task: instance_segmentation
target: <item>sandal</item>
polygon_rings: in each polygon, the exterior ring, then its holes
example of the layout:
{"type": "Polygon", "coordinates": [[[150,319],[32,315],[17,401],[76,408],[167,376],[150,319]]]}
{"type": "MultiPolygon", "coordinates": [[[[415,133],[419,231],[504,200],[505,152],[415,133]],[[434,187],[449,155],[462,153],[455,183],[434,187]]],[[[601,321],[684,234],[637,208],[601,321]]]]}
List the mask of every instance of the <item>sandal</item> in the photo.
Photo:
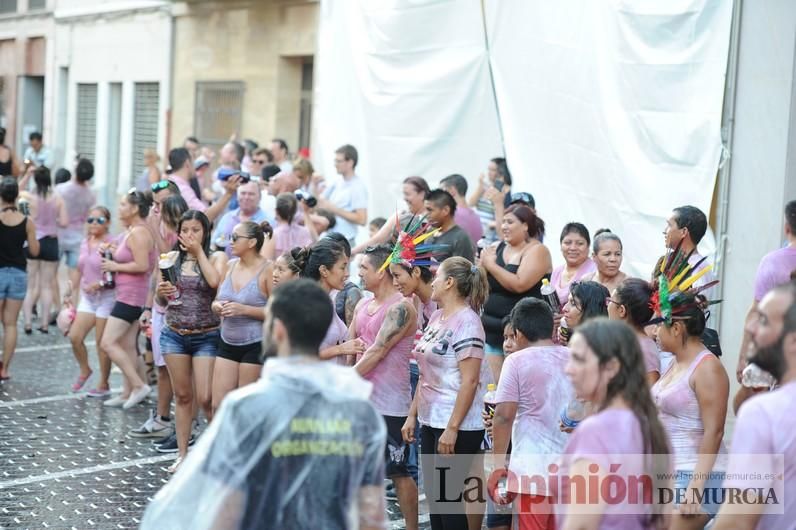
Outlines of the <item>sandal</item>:
{"type": "Polygon", "coordinates": [[[92,376],[93,372],[88,372],[90,373],[86,376],[79,375],[75,382],[72,386],[71,389],[73,393],[78,392],[82,390],[85,384],[89,379],[92,376]]]}
{"type": "Polygon", "coordinates": [[[32,328],[27,326],[25,326],[24,329],[24,333],[27,335],[31,335],[32,333],[32,328]]]}
{"type": "Polygon", "coordinates": [[[166,471],[170,474],[174,474],[178,469],[182,463],[184,458],[180,455],[173,463],[172,465],[168,467],[166,471]]]}

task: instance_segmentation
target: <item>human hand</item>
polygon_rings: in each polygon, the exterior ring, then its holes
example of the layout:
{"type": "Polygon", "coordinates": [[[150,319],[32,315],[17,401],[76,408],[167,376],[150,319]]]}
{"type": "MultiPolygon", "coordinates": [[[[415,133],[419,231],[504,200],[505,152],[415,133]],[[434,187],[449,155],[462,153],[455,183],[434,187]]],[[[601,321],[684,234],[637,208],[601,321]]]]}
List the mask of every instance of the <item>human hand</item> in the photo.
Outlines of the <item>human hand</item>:
{"type": "Polygon", "coordinates": [[[237,190],[241,183],[241,177],[239,173],[234,175],[230,176],[227,180],[223,182],[223,186],[226,194],[231,195],[235,195],[237,192],[237,190]]]}
{"type": "Polygon", "coordinates": [[[245,306],[239,303],[235,302],[223,301],[221,304],[220,316],[225,317],[229,317],[242,316],[245,311],[245,306]]]}
{"type": "Polygon", "coordinates": [[[162,281],[158,283],[156,291],[157,295],[162,298],[167,299],[171,297],[177,293],[177,288],[170,282],[166,281],[162,281]]]}
{"type": "Polygon", "coordinates": [[[102,272],[116,272],[118,269],[118,265],[115,261],[104,258],[101,261],[101,268],[102,272]]]}
{"type": "Polygon", "coordinates": [[[490,245],[482,250],[480,255],[480,259],[481,265],[485,268],[496,265],[497,258],[496,255],[496,247],[490,245]]]}
{"type": "Polygon", "coordinates": [[[455,454],[455,445],[458,435],[458,430],[447,427],[439,438],[437,450],[438,454],[448,454],[450,455],[455,454]]]}
{"type": "Polygon", "coordinates": [[[407,418],[401,430],[403,440],[407,443],[415,443],[415,435],[416,417],[411,415],[407,417],[407,418]]]}
{"type": "Polygon", "coordinates": [[[362,339],[358,338],[356,339],[350,340],[342,343],[338,346],[340,350],[340,355],[357,355],[365,352],[367,345],[362,339]]]}
{"type": "Polygon", "coordinates": [[[198,257],[199,254],[203,252],[201,241],[192,234],[187,236],[179,235],[178,239],[180,244],[186,252],[195,257],[198,257]]]}
{"type": "Polygon", "coordinates": [[[481,412],[483,422],[484,424],[487,435],[491,438],[493,434],[492,435],[493,429],[493,418],[490,414],[485,411],[481,412]]]}

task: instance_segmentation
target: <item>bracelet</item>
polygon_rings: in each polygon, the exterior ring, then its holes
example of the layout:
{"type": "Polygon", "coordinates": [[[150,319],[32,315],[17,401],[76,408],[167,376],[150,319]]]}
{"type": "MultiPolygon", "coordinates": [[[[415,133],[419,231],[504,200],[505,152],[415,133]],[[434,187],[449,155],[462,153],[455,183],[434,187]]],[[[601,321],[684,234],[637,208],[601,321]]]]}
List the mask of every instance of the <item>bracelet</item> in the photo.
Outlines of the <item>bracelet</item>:
{"type": "Polygon", "coordinates": [[[143,309],[143,311],[150,311],[151,313],[152,309],[153,308],[145,306],[141,309],[143,309]]]}

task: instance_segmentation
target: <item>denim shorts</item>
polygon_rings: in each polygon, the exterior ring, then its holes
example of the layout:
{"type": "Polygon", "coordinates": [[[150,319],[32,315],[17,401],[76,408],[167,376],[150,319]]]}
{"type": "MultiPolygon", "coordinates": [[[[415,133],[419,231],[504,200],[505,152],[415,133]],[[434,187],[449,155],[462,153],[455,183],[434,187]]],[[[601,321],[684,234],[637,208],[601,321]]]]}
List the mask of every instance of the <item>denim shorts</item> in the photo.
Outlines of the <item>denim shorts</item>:
{"type": "Polygon", "coordinates": [[[490,355],[504,357],[504,353],[502,349],[503,348],[498,348],[488,344],[489,343],[485,343],[484,350],[486,355],[490,355]]]}
{"type": "MultiPolygon", "coordinates": [[[[716,516],[721,506],[722,495],[718,490],[721,488],[726,474],[722,471],[712,471],[709,476],[705,484],[704,497],[702,504],[702,509],[711,519],[716,516]]],[[[680,492],[680,499],[676,495],[674,499],[675,504],[679,506],[681,498],[686,493],[686,489],[693,476],[693,471],[681,470],[676,470],[674,485],[675,491],[680,492]]]]}
{"type": "Polygon", "coordinates": [[[13,300],[24,300],[27,289],[27,272],[13,267],[2,267],[0,270],[0,300],[10,299],[13,300]]]}
{"type": "Polygon", "coordinates": [[[76,246],[68,246],[61,244],[59,247],[59,262],[65,255],[66,257],[65,262],[68,268],[72,269],[76,269],[78,266],[78,262],[80,250],[80,243],[76,246]]]}
{"type": "Polygon", "coordinates": [[[204,333],[188,335],[180,335],[166,325],[161,329],[160,340],[160,348],[162,355],[178,354],[189,355],[195,357],[216,357],[220,338],[220,332],[218,329],[204,333]]]}

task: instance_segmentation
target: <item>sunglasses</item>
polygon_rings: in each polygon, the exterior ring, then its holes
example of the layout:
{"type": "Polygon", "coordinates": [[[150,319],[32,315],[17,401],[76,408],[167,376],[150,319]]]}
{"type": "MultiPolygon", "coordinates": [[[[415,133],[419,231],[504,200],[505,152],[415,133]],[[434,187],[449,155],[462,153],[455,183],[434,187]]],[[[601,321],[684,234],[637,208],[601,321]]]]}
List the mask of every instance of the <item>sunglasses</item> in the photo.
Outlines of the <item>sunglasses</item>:
{"type": "Polygon", "coordinates": [[[252,163],[261,164],[266,164],[267,162],[266,160],[262,160],[254,159],[253,158],[252,163]]]}
{"type": "Polygon", "coordinates": [[[230,238],[233,243],[237,242],[240,239],[250,239],[253,237],[251,236],[242,235],[234,233],[233,233],[230,238]]]}
{"type": "Polygon", "coordinates": [[[616,305],[620,306],[623,305],[619,302],[614,301],[611,297],[607,297],[605,300],[606,306],[608,306],[612,303],[616,304],[616,305]]]}
{"type": "Polygon", "coordinates": [[[100,216],[98,217],[88,217],[87,219],[87,223],[90,224],[95,224],[104,225],[107,221],[106,217],[100,216]]]}
{"type": "Polygon", "coordinates": [[[170,181],[166,180],[162,180],[152,184],[151,187],[152,192],[157,192],[167,188],[169,184],[170,181]]]}

